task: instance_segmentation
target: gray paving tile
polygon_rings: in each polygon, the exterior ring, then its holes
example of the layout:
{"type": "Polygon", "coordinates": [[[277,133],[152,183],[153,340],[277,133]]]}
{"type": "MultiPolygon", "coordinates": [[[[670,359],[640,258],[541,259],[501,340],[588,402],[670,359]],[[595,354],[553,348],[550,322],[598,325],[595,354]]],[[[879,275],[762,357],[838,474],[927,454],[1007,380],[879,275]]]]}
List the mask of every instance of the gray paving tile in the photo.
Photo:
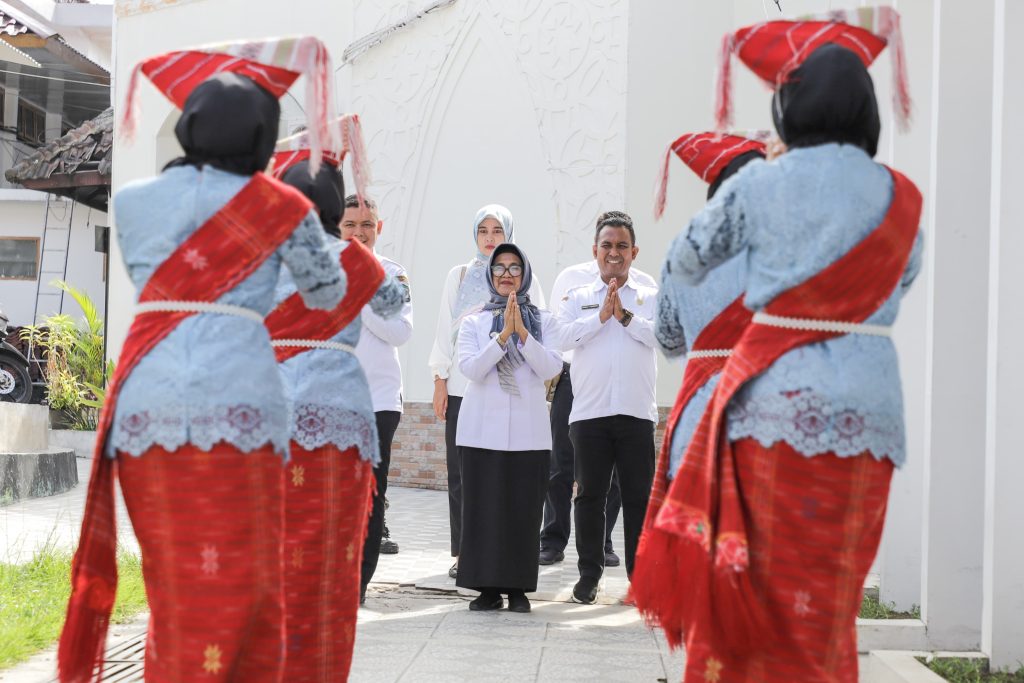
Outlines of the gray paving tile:
{"type": "Polygon", "coordinates": [[[411,642],[404,642],[400,640],[377,640],[357,637],[349,680],[355,683],[390,683],[398,680],[425,646],[427,641],[411,642]]]}
{"type": "Polygon", "coordinates": [[[626,626],[605,626],[565,624],[549,624],[545,640],[546,647],[568,646],[575,648],[593,648],[611,650],[621,650],[658,652],[658,645],[652,633],[644,625],[626,626]]]}
{"type": "Polygon", "coordinates": [[[407,681],[421,682],[474,681],[537,681],[538,669],[541,659],[541,648],[537,646],[523,646],[511,645],[496,638],[491,647],[484,648],[431,641],[416,657],[410,668],[400,679],[403,683],[407,681]]]}
{"type": "Polygon", "coordinates": [[[514,643],[535,643],[539,645],[544,639],[547,625],[543,619],[530,614],[511,613],[505,610],[489,612],[470,612],[468,608],[464,611],[454,611],[449,613],[432,636],[433,640],[462,642],[486,640],[491,642],[514,643]]]}
{"type": "Polygon", "coordinates": [[[656,681],[665,679],[666,675],[660,656],[652,657],[648,652],[631,652],[618,650],[613,653],[591,650],[576,650],[554,647],[545,647],[541,662],[538,681],[656,681]]]}

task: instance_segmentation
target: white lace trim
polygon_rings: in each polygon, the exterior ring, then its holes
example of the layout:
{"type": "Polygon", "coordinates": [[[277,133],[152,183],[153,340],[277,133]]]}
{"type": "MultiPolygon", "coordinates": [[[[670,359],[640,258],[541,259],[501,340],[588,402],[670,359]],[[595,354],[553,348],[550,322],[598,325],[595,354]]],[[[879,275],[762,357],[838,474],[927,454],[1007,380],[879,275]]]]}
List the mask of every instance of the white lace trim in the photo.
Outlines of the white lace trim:
{"type": "Polygon", "coordinates": [[[774,315],[763,312],[755,312],[751,321],[756,324],[805,331],[819,331],[846,334],[856,334],[883,337],[891,337],[891,326],[819,319],[801,318],[774,315]]]}
{"type": "Polygon", "coordinates": [[[730,440],[735,441],[744,438],[753,438],[766,448],[782,440],[806,457],[832,452],[841,457],[856,456],[868,450],[876,459],[888,458],[899,466],[905,458],[905,438],[902,416],[867,411],[862,408],[836,405],[826,396],[812,392],[800,392],[789,395],[761,396],[752,399],[733,401],[728,410],[728,430],[730,440]]]}
{"type": "Polygon", "coordinates": [[[334,350],[355,354],[355,347],[351,345],[328,340],[306,339],[276,339],[271,342],[272,347],[297,347],[311,349],[317,349],[334,350]]]}
{"type": "Polygon", "coordinates": [[[153,312],[184,312],[210,314],[227,315],[248,319],[260,324],[264,324],[264,316],[257,311],[240,306],[211,302],[165,300],[138,303],[135,309],[135,314],[143,314],[153,312]]]}
{"type": "Polygon", "coordinates": [[[358,448],[361,458],[376,466],[380,460],[376,423],[372,412],[368,415],[355,411],[336,406],[308,403],[295,406],[292,433],[292,440],[305,450],[312,450],[331,444],[341,450],[353,447],[358,448]]]}
{"type": "Polygon", "coordinates": [[[226,442],[244,452],[250,452],[271,444],[276,452],[287,454],[288,423],[285,416],[274,412],[269,413],[252,405],[238,404],[231,406],[212,406],[192,407],[191,413],[185,406],[169,406],[159,409],[119,414],[110,435],[108,452],[121,451],[138,457],[153,446],[159,446],[169,451],[174,451],[188,443],[204,451],[210,451],[216,443],[226,442]]]}
{"type": "Polygon", "coordinates": [[[687,359],[711,358],[722,357],[728,357],[732,355],[732,349],[701,349],[699,350],[691,350],[686,355],[687,359]]]}

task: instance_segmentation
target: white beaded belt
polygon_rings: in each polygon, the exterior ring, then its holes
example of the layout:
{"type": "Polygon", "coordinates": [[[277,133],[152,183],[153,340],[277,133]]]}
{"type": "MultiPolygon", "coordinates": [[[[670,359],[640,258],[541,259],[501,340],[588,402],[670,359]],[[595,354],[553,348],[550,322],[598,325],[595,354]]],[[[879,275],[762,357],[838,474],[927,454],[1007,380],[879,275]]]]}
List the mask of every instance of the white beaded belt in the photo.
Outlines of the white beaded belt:
{"type": "Polygon", "coordinates": [[[752,321],[757,324],[796,330],[831,332],[843,334],[855,334],[885,337],[891,336],[891,327],[887,326],[869,324],[778,316],[762,312],[758,312],[753,315],[752,321]]]}
{"type": "Polygon", "coordinates": [[[257,311],[239,306],[209,302],[171,301],[151,301],[137,304],[135,314],[155,312],[182,312],[205,313],[235,316],[251,320],[260,324],[264,324],[264,316],[257,311]]]}
{"type": "Polygon", "coordinates": [[[701,349],[699,350],[691,350],[686,355],[686,359],[713,358],[729,357],[732,353],[732,349],[701,349]]]}
{"type": "Polygon", "coordinates": [[[313,349],[324,349],[341,351],[355,354],[355,347],[347,344],[332,341],[308,339],[278,339],[271,342],[272,346],[277,347],[299,347],[313,349]]]}

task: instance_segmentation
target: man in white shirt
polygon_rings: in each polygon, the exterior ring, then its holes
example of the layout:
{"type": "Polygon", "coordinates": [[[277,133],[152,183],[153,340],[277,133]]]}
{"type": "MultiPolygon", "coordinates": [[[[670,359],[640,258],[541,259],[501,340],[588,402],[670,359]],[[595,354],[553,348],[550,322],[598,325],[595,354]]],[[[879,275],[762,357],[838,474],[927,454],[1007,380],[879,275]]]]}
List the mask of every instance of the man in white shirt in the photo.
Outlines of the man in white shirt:
{"type": "Polygon", "coordinates": [[[342,239],[358,241],[372,250],[387,274],[393,276],[406,287],[406,300],[400,314],[388,319],[380,318],[366,304],[361,313],[362,329],[355,353],[362,366],[370,388],[378,433],[381,460],[375,471],[376,491],[364,546],[361,573],[361,604],[365,597],[366,588],[375,571],[381,548],[381,540],[384,528],[384,508],[392,441],[403,411],[402,379],[397,347],[407,342],[411,337],[413,329],[413,313],[408,277],[404,268],[400,264],[377,253],[374,246],[383,228],[383,223],[378,217],[376,204],[366,197],[361,205],[355,194],[345,198],[345,211],[341,223],[342,239]]]}
{"type": "MultiPolygon", "coordinates": [[[[573,403],[573,392],[570,374],[573,351],[565,351],[563,355],[563,367],[551,399],[550,421],[552,434],[552,454],[548,490],[545,502],[539,561],[542,566],[562,562],[572,527],[571,504],[573,483],[575,479],[574,454],[569,432],[569,418],[573,403]]],[[[571,289],[593,283],[599,274],[597,260],[591,260],[565,268],[556,278],[551,294],[554,310],[571,289]]],[[[612,485],[608,493],[605,511],[605,566],[618,566],[620,561],[614,550],[611,537],[621,506],[621,498],[618,477],[613,471],[612,485]]],[[[631,266],[628,274],[640,285],[657,288],[657,284],[653,277],[631,266]]],[[[598,223],[608,215],[603,213],[598,219],[598,223]]]]}
{"type": "Polygon", "coordinates": [[[570,437],[574,448],[577,491],[575,506],[576,540],[580,578],[573,590],[573,601],[594,604],[604,567],[605,507],[613,470],[618,472],[621,490],[627,574],[631,574],[655,467],[654,429],[658,418],[655,397],[656,363],[654,325],[657,288],[638,284],[629,269],[638,252],[631,218],[623,212],[608,212],[599,219],[593,252],[599,273],[590,284],[571,289],[558,303],[555,342],[562,351],[574,351],[570,372],[574,396],[570,418],[570,437]]]}

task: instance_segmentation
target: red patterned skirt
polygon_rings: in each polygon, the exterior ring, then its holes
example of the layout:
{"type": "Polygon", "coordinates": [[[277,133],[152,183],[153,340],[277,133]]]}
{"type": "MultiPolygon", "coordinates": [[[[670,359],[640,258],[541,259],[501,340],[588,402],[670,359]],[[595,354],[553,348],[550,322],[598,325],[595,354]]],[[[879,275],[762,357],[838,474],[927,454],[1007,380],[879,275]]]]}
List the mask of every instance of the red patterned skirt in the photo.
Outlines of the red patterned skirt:
{"type": "Polygon", "coordinates": [[[139,457],[118,453],[119,482],[142,553],[144,578],[151,612],[145,662],[145,681],[280,681],[283,669],[284,605],[282,570],[283,499],[281,458],[269,446],[246,454],[227,444],[218,444],[208,453],[186,445],[171,453],[155,445],[139,457]]]}
{"type": "Polygon", "coordinates": [[[706,619],[698,619],[686,633],[687,662],[685,683],[777,683],[804,682],[857,683],[858,671],[855,621],[861,602],[864,582],[876,555],[883,526],[893,465],[889,460],[877,460],[869,454],[844,459],[828,453],[808,459],[783,442],[766,449],[750,438],[734,442],[739,485],[745,509],[751,558],[750,569],[753,585],[769,611],[773,640],[765,649],[744,657],[729,654],[715,639],[714,628],[706,619]]]}
{"type": "Polygon", "coordinates": [[[346,681],[351,665],[360,590],[360,570],[373,490],[372,465],[361,459],[356,447],[339,452],[333,445],[309,451],[292,442],[291,459],[285,469],[285,529],[284,572],[287,632],[287,651],[284,682],[346,681]]]}

